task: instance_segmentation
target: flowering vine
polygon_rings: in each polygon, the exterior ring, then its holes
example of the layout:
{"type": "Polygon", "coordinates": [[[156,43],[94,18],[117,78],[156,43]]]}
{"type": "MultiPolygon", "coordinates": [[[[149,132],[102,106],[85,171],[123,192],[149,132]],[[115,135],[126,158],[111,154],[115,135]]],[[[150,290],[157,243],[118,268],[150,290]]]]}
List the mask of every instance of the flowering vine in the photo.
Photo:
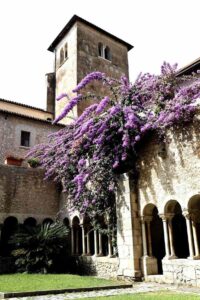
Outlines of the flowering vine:
{"type": "MultiPolygon", "coordinates": [[[[161,68],[161,75],[140,74],[134,84],[129,83],[128,79],[122,76],[120,80],[108,78],[104,73],[94,72],[86,76],[72,92],[80,93],[92,80],[98,80],[109,89],[109,96],[102,97],[98,103],[94,103],[85,109],[83,113],[63,129],[51,135],[48,144],[36,146],[29,155],[40,159],[40,163],[46,171],[46,178],[51,178],[62,183],[63,191],[67,193],[69,207],[89,216],[94,219],[98,215],[108,214],[110,224],[115,224],[115,195],[118,185],[118,176],[123,166],[129,162],[130,158],[135,162],[138,155],[138,146],[141,142],[151,131],[155,131],[163,135],[166,128],[192,120],[197,108],[200,95],[200,86],[197,75],[177,77],[176,72],[177,66],[164,63],[161,68]]],[[[63,111],[53,122],[56,123],[64,118],[80,101],[84,101],[85,96],[79,94],[68,102],[63,111]]],[[[57,98],[68,97],[66,93],[57,98]]],[[[95,98],[99,100],[99,95],[95,98]]]]}

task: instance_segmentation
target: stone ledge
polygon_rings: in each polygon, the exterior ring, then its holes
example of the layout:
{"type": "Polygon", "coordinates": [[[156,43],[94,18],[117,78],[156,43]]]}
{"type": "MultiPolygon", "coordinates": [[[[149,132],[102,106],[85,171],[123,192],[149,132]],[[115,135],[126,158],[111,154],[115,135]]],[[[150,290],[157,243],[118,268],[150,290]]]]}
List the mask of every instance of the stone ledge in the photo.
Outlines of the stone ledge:
{"type": "Polygon", "coordinates": [[[38,291],[20,292],[12,292],[0,293],[0,299],[4,299],[22,297],[36,296],[49,295],[58,294],[82,292],[95,291],[101,290],[118,289],[130,288],[134,285],[130,284],[118,284],[120,285],[94,287],[82,288],[74,288],[55,290],[38,291]]]}

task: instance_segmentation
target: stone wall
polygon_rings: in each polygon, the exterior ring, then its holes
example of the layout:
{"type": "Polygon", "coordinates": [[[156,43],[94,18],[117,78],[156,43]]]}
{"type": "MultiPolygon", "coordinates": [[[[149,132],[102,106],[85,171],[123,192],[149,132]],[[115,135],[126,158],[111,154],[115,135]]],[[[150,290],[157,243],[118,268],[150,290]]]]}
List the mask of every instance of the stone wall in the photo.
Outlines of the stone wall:
{"type": "Polygon", "coordinates": [[[46,143],[48,134],[55,132],[62,128],[61,126],[54,126],[50,123],[15,115],[4,112],[0,112],[0,139],[1,143],[0,152],[0,164],[4,162],[6,157],[11,156],[21,158],[25,157],[30,148],[25,147],[20,145],[21,141],[21,131],[30,131],[30,147],[32,147],[37,144],[46,143]]]}
{"type": "Polygon", "coordinates": [[[58,211],[59,205],[59,201],[60,193],[56,185],[52,182],[44,181],[44,171],[40,169],[36,169],[19,167],[12,166],[0,165],[0,223],[3,223],[6,217],[11,216],[15,216],[18,220],[18,222],[23,223],[24,220],[29,217],[32,217],[36,219],[38,223],[42,222],[46,218],[50,218],[54,220],[58,211]]]}
{"type": "Polygon", "coordinates": [[[113,258],[105,257],[85,256],[79,256],[78,259],[80,266],[81,269],[83,273],[89,275],[94,275],[103,278],[116,278],[117,276],[117,272],[119,264],[119,260],[117,257],[113,258]]]}
{"type": "MultiPolygon", "coordinates": [[[[71,92],[79,82],[89,73],[94,71],[98,71],[106,73],[106,75],[116,78],[120,78],[123,74],[128,77],[128,51],[125,45],[117,41],[81,22],[76,22],[65,36],[56,47],[55,53],[56,57],[56,96],[62,93],[67,93],[71,98],[75,95],[71,92]],[[98,45],[100,42],[110,47],[112,58],[110,61],[99,56],[98,51],[98,45]],[[67,43],[68,51],[68,56],[60,65],[60,51],[65,45],[67,43]]],[[[94,92],[102,96],[110,91],[101,85],[99,82],[92,82],[88,87],[86,91],[94,92]]],[[[70,117],[79,115],[83,112],[84,108],[91,104],[91,101],[86,100],[80,103],[74,108],[72,113],[68,113],[70,117]]],[[[56,116],[58,116],[68,101],[68,99],[63,99],[62,101],[56,102],[56,116]]],[[[63,123],[70,123],[72,119],[67,117],[60,122],[63,123]]]]}
{"type": "Polygon", "coordinates": [[[176,260],[163,260],[163,263],[162,261],[164,275],[159,278],[157,278],[162,280],[162,282],[173,284],[185,284],[191,286],[196,286],[200,287],[200,261],[196,260],[178,259],[174,259],[176,260]]]}
{"type": "Polygon", "coordinates": [[[187,124],[173,130],[167,130],[167,136],[166,143],[160,143],[157,136],[151,137],[143,146],[140,152],[138,164],[139,168],[139,178],[138,187],[139,191],[140,213],[142,216],[145,205],[151,203],[157,206],[159,213],[163,214],[165,205],[170,200],[177,200],[183,209],[187,209],[189,199],[194,195],[198,195],[200,192],[199,182],[200,178],[199,172],[200,166],[200,134],[199,130],[200,118],[197,114],[193,123],[187,124]]]}
{"type": "MultiPolygon", "coordinates": [[[[77,27],[75,23],[67,34],[60,42],[57,46],[55,50],[56,68],[56,97],[63,93],[67,93],[71,98],[76,95],[72,93],[72,89],[76,88],[77,82],[77,27]],[[68,48],[68,56],[61,65],[60,62],[60,51],[67,42],[68,48]]],[[[58,116],[61,112],[68,101],[66,98],[59,101],[57,101],[55,105],[55,115],[58,116]]],[[[70,123],[71,119],[67,117],[61,121],[63,124],[70,123]]],[[[77,116],[77,110],[75,106],[72,113],[68,114],[71,116],[77,116]]]]}
{"type": "MultiPolygon", "coordinates": [[[[127,47],[123,44],[94,29],[87,25],[81,22],[77,22],[77,82],[79,82],[89,73],[95,71],[99,71],[104,73],[108,76],[115,78],[119,78],[123,75],[129,76],[128,67],[128,52],[127,47]],[[100,43],[109,47],[111,52],[111,60],[104,59],[103,57],[99,56],[98,49],[98,44],[100,43]]],[[[88,85],[86,91],[98,95],[102,97],[109,94],[110,90],[101,84],[103,83],[95,81],[88,85]]],[[[88,100],[86,101],[82,101],[78,106],[78,114],[80,115],[83,111],[85,107],[89,106],[92,102],[92,100],[88,100]]]]}
{"type": "MultiPolygon", "coordinates": [[[[162,264],[163,276],[158,275],[150,278],[152,280],[158,280],[162,279],[162,282],[181,283],[186,283],[192,285],[199,285],[199,270],[200,262],[198,254],[199,240],[199,214],[197,219],[191,214],[189,203],[195,199],[197,206],[200,193],[199,183],[200,179],[199,171],[200,167],[200,133],[199,131],[200,119],[198,112],[193,122],[180,126],[178,126],[166,131],[166,140],[161,142],[158,136],[152,134],[141,146],[138,163],[139,172],[138,189],[139,213],[142,218],[144,223],[143,242],[143,260],[140,261],[147,265],[146,260],[154,263],[155,268],[158,260],[149,252],[149,245],[153,243],[155,248],[155,244],[154,240],[159,238],[159,243],[161,242],[159,230],[163,228],[165,232],[162,232],[165,251],[162,257],[162,264]],[[179,236],[176,236],[174,229],[174,223],[170,223],[170,217],[173,222],[175,216],[181,216],[183,222],[182,233],[187,224],[187,229],[184,236],[185,241],[183,246],[179,240],[180,246],[189,247],[189,254],[180,255],[177,243],[179,236]],[[152,220],[152,206],[158,210],[157,219],[152,220]],[[180,208],[176,215],[173,207],[172,203],[177,203],[180,208]],[[158,217],[162,217],[162,220],[158,217]]],[[[155,271],[145,273],[143,270],[143,275],[150,274],[159,274],[155,271]]]]}

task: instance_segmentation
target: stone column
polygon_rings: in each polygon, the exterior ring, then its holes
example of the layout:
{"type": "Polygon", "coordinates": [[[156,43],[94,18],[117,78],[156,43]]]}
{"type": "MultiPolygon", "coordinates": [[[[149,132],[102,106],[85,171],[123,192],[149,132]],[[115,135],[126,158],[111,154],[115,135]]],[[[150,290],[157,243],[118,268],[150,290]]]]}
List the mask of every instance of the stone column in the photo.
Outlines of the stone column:
{"type": "Polygon", "coordinates": [[[110,235],[108,235],[108,256],[111,257],[113,255],[112,250],[112,240],[110,235]]]}
{"type": "Polygon", "coordinates": [[[85,229],[83,225],[82,226],[82,245],[83,253],[81,254],[86,255],[86,251],[85,238],[85,229]]]}
{"type": "Polygon", "coordinates": [[[187,232],[188,237],[189,251],[189,255],[188,259],[193,259],[194,257],[194,251],[193,246],[192,233],[191,229],[190,214],[189,216],[188,212],[186,212],[183,214],[186,220],[187,232]]]}
{"type": "Polygon", "coordinates": [[[117,245],[119,265],[117,273],[118,276],[131,277],[136,279],[140,278],[141,274],[141,267],[139,259],[141,254],[140,253],[142,247],[141,238],[141,231],[140,222],[138,214],[138,201],[137,203],[138,196],[137,194],[138,192],[136,187],[132,181],[132,179],[129,180],[129,174],[121,174],[119,180],[119,188],[116,194],[116,202],[117,224],[117,245]]]}
{"type": "Polygon", "coordinates": [[[72,225],[71,230],[71,254],[74,255],[75,253],[74,240],[74,228],[72,225]]]}
{"type": "Polygon", "coordinates": [[[75,232],[76,240],[76,253],[78,256],[79,252],[79,234],[78,229],[77,227],[75,232]]]}
{"type": "Polygon", "coordinates": [[[143,244],[142,242],[143,246],[143,256],[148,256],[147,251],[147,246],[146,231],[145,222],[144,218],[141,219],[142,229],[142,240],[143,244]]]}
{"type": "Polygon", "coordinates": [[[99,231],[99,251],[98,255],[101,256],[103,256],[102,243],[102,235],[99,231]]]}
{"type": "Polygon", "coordinates": [[[169,249],[169,239],[167,227],[167,220],[165,216],[164,215],[160,215],[161,219],[162,217],[163,224],[164,236],[165,250],[166,256],[165,254],[165,259],[169,259],[170,254],[169,249]]]}
{"type": "Polygon", "coordinates": [[[198,258],[199,258],[200,255],[199,250],[198,242],[197,233],[196,223],[192,220],[192,227],[193,235],[194,243],[195,257],[198,258]]]}
{"type": "Polygon", "coordinates": [[[143,254],[143,255],[141,258],[142,267],[142,271],[144,276],[156,274],[158,273],[158,267],[157,260],[156,258],[152,256],[152,244],[150,226],[150,222],[152,219],[153,218],[146,217],[142,217],[141,221],[142,233],[143,254]],[[148,241],[149,248],[149,252],[148,254],[147,243],[147,239],[148,241]],[[146,225],[147,222],[147,227],[146,229],[146,225]]]}
{"type": "Polygon", "coordinates": [[[88,228],[87,237],[87,255],[91,255],[90,246],[90,231],[88,228]]]}
{"type": "Polygon", "coordinates": [[[152,253],[152,246],[151,231],[151,226],[150,228],[152,218],[146,218],[147,228],[148,245],[148,253],[149,251],[148,255],[151,257],[153,256],[152,253]]]}
{"type": "Polygon", "coordinates": [[[97,237],[98,239],[98,234],[97,230],[94,230],[94,253],[96,257],[98,254],[98,242],[97,237]]]}
{"type": "Polygon", "coordinates": [[[168,224],[169,232],[169,236],[170,252],[170,259],[174,259],[177,258],[175,254],[173,239],[173,231],[172,224],[172,220],[174,216],[175,215],[169,215],[168,217],[167,215],[168,224]]]}

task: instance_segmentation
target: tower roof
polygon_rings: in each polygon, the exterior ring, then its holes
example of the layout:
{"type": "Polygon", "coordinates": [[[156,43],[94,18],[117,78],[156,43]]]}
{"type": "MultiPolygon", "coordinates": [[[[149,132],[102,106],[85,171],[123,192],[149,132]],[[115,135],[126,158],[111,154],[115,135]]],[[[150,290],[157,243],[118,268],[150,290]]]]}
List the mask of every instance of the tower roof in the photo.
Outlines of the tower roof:
{"type": "Polygon", "coordinates": [[[91,23],[76,15],[74,15],[69,21],[66,25],[58,35],[48,48],[49,51],[53,52],[55,48],[62,39],[69,31],[74,24],[78,21],[83,23],[100,32],[117,41],[123,44],[127,47],[128,51],[132,49],[133,47],[132,45],[115,36],[99,27],[91,23]]]}

